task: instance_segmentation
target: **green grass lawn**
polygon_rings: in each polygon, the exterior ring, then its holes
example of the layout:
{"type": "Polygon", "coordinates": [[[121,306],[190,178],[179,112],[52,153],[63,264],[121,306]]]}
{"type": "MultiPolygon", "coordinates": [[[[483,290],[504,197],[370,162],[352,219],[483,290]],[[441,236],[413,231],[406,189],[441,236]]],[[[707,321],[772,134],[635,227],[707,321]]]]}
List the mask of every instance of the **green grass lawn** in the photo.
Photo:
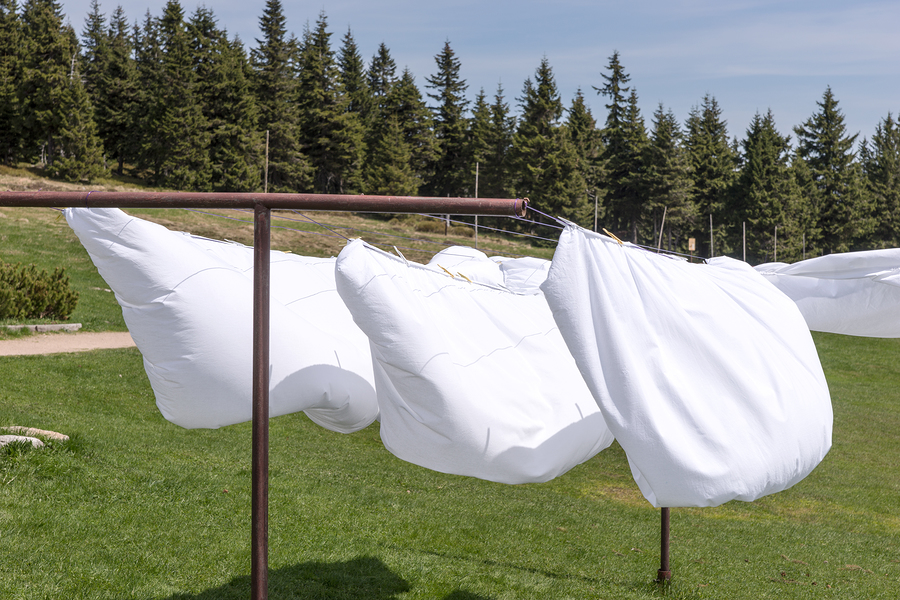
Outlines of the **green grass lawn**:
{"type": "MultiPolygon", "coordinates": [[[[732,502],[714,509],[672,510],[672,585],[662,588],[653,583],[658,563],[659,513],[640,496],[617,444],[549,484],[509,486],[428,471],[393,458],[380,443],[377,424],[357,434],[341,435],[319,428],[300,413],[271,420],[270,522],[270,598],[424,599],[455,600],[542,598],[895,598],[900,580],[900,472],[900,341],[824,335],[815,335],[832,392],[835,411],[834,448],[812,475],[790,490],[750,503],[732,502]]],[[[19,424],[69,433],[73,441],[41,451],[11,451],[0,456],[0,599],[103,598],[203,600],[249,597],[250,424],[214,430],[184,430],[164,421],[156,409],[137,351],[132,349],[37,357],[0,358],[0,425],[19,424]]]]}
{"type": "MultiPolygon", "coordinates": [[[[377,424],[350,436],[325,431],[300,414],[271,420],[269,595],[273,600],[326,598],[380,600],[434,599],[438,600],[632,598],[898,598],[900,568],[900,340],[876,340],[816,334],[835,409],[834,449],[809,477],[790,490],[750,503],[733,502],[714,509],[672,510],[672,584],[663,588],[653,583],[659,559],[659,513],[640,496],[618,444],[550,483],[514,487],[432,472],[395,459],[381,446],[377,424]]],[[[70,434],[72,441],[37,451],[13,445],[0,453],[0,600],[83,599],[212,600],[249,597],[250,533],[250,424],[190,432],[164,421],[157,410],[138,352],[131,349],[30,357],[0,357],[0,425],[27,425],[70,434]]],[[[81,299],[72,320],[91,330],[125,330],[120,309],[64,220],[49,209],[0,209],[0,260],[36,264],[41,268],[65,267],[81,299]]],[[[249,242],[247,224],[173,211],[139,214],[201,235],[249,242]]],[[[305,233],[273,231],[273,247],[312,255],[335,254],[334,248],[305,233]]],[[[330,224],[378,231],[385,236],[409,233],[404,224],[333,214],[330,224]]],[[[546,255],[550,251],[483,239],[495,252],[546,255]]]]}

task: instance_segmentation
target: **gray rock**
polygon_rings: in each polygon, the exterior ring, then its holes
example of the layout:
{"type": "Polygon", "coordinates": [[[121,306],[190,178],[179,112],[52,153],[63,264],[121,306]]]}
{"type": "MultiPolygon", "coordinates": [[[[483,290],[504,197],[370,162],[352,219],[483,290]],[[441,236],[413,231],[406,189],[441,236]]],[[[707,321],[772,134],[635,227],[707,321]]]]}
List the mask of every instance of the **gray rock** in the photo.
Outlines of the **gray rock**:
{"type": "Polygon", "coordinates": [[[44,447],[44,443],[40,440],[33,437],[14,435],[0,435],[0,448],[13,442],[30,442],[34,448],[39,448],[44,447]]]}

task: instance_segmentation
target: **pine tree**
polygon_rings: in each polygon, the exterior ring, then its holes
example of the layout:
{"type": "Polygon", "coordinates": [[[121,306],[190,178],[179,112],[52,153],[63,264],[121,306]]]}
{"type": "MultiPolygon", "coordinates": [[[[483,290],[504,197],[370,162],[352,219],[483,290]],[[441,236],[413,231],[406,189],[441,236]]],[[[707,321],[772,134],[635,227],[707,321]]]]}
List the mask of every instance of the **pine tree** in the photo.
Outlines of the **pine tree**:
{"type": "Polygon", "coordinates": [[[646,196],[642,176],[644,148],[647,142],[646,129],[638,108],[636,92],[626,85],[630,80],[619,59],[617,50],[610,58],[608,66],[609,74],[603,74],[604,86],[595,90],[608,98],[606,122],[600,136],[605,146],[602,155],[604,174],[607,181],[605,198],[606,206],[606,219],[610,228],[637,243],[644,216],[644,203],[646,196]]]}
{"type": "Polygon", "coordinates": [[[23,51],[24,55],[21,90],[23,122],[22,134],[26,156],[33,157],[42,149],[46,165],[61,176],[72,180],[93,179],[103,172],[99,140],[96,133],[91,106],[78,71],[79,51],[77,37],[71,27],[62,23],[61,5],[51,0],[30,0],[23,5],[22,17],[23,51]],[[63,159],[63,165],[56,165],[57,159],[63,159]]]}
{"type": "Polygon", "coordinates": [[[435,58],[438,70],[436,74],[426,78],[426,87],[435,91],[426,95],[438,104],[432,107],[435,137],[437,144],[437,157],[432,167],[431,179],[426,186],[429,194],[437,196],[467,196],[474,193],[475,166],[469,153],[467,134],[468,125],[465,116],[468,102],[465,98],[467,84],[459,75],[461,64],[447,40],[442,50],[435,58]]]}
{"type": "Polygon", "coordinates": [[[159,182],[165,149],[161,140],[159,125],[164,107],[159,100],[164,82],[162,63],[163,52],[160,42],[158,22],[148,10],[140,27],[135,22],[132,36],[134,48],[136,80],[134,122],[135,135],[133,152],[136,171],[142,175],[147,174],[151,182],[159,182]]]}
{"type": "Polygon", "coordinates": [[[584,221],[587,217],[588,209],[586,184],[579,171],[577,156],[567,135],[559,122],[563,112],[563,107],[549,63],[545,56],[536,72],[534,83],[529,79],[525,82],[522,96],[519,100],[521,108],[521,118],[514,136],[512,153],[517,185],[516,192],[519,197],[528,197],[541,211],[575,221],[584,221]]]}
{"type": "Polygon", "coordinates": [[[330,34],[327,30],[327,20],[323,12],[317,21],[315,31],[305,31],[299,60],[297,98],[302,146],[313,168],[314,190],[323,193],[352,193],[359,190],[363,155],[361,145],[363,133],[359,119],[348,111],[349,99],[344,93],[336,60],[330,46],[330,34]]]}
{"type": "Polygon", "coordinates": [[[432,116],[416,85],[414,76],[409,69],[405,69],[388,94],[384,115],[395,119],[410,153],[410,164],[418,187],[431,176],[429,170],[434,163],[437,150],[433,130],[432,116]]]}
{"type": "MultiPolygon", "coordinates": [[[[600,213],[600,189],[603,184],[602,177],[601,157],[603,150],[600,132],[597,128],[596,121],[586,103],[580,87],[568,111],[566,122],[566,131],[578,161],[578,169],[587,187],[587,194],[594,199],[598,219],[603,216],[600,213]]],[[[584,225],[593,225],[593,219],[584,225]]]]}
{"type": "Polygon", "coordinates": [[[491,110],[482,87],[476,96],[469,121],[469,129],[467,136],[470,146],[468,153],[479,167],[484,165],[491,149],[491,110]]]}
{"type": "Polygon", "coordinates": [[[262,161],[263,141],[258,128],[258,113],[249,80],[249,62],[239,38],[229,41],[226,32],[218,27],[212,10],[198,6],[189,23],[192,57],[196,79],[196,97],[201,106],[209,138],[209,157],[211,164],[212,189],[224,191],[254,191],[260,189],[262,181],[259,166],[262,161]]]}
{"type": "Polygon", "coordinates": [[[727,123],[722,119],[720,107],[714,97],[706,94],[700,107],[695,106],[691,111],[687,123],[686,147],[689,152],[694,191],[694,200],[698,215],[697,227],[692,233],[696,237],[698,253],[706,256],[726,254],[729,250],[726,240],[728,231],[725,225],[731,221],[726,213],[727,203],[731,188],[736,178],[737,157],[727,137],[727,123]],[[713,221],[714,249],[709,247],[710,234],[709,225],[710,214],[713,221]]]}
{"type": "Polygon", "coordinates": [[[366,86],[370,95],[369,101],[361,106],[362,114],[367,126],[371,124],[372,119],[377,117],[385,107],[387,97],[396,81],[396,64],[390,54],[388,47],[382,42],[373,56],[366,74],[366,86]]]}
{"type": "Polygon", "coordinates": [[[775,259],[775,228],[778,227],[778,258],[783,261],[790,256],[795,259],[802,251],[801,241],[803,237],[797,223],[792,219],[791,206],[796,200],[798,189],[791,173],[789,164],[790,154],[789,138],[781,135],[777,132],[773,115],[770,110],[765,116],[755,115],[747,132],[747,136],[743,143],[743,165],[733,189],[730,207],[733,229],[736,234],[735,246],[739,248],[745,224],[747,256],[750,262],[766,262],[775,259]]]}
{"type": "Polygon", "coordinates": [[[872,245],[885,248],[900,246],[900,124],[889,114],[877,125],[875,134],[870,142],[863,142],[860,152],[860,159],[866,179],[868,191],[873,201],[874,214],[876,215],[872,245]]]}
{"type": "Polygon", "coordinates": [[[257,39],[258,47],[251,51],[251,62],[254,74],[253,88],[260,114],[259,123],[260,131],[269,131],[268,189],[275,192],[304,192],[312,189],[312,170],[301,150],[299,132],[298,110],[296,104],[296,85],[293,69],[293,60],[295,52],[295,40],[286,38],[285,20],[281,2],[277,0],[267,0],[266,7],[259,22],[263,40],[257,39]]]}
{"type": "MultiPolygon", "coordinates": [[[[69,83],[61,94],[61,106],[65,108],[61,112],[58,133],[59,156],[55,160],[51,169],[54,175],[70,181],[90,181],[105,175],[107,171],[103,164],[103,148],[93,116],[93,109],[87,92],[82,82],[78,68],[79,62],[74,61],[69,83]]],[[[77,44],[74,31],[69,28],[69,33],[72,38],[71,45],[77,44]]]]}
{"type": "Polygon", "coordinates": [[[211,190],[211,167],[209,155],[210,136],[197,93],[197,77],[194,71],[193,57],[183,11],[177,0],[169,0],[158,22],[160,45],[162,52],[161,76],[162,80],[157,99],[158,106],[157,139],[159,146],[152,149],[153,154],[160,158],[158,183],[171,188],[183,190],[211,190]]]}
{"type": "Polygon", "coordinates": [[[821,230],[822,250],[827,253],[848,251],[869,234],[872,224],[870,211],[863,190],[861,168],[852,149],[858,135],[847,136],[842,113],[829,86],[818,104],[819,111],[794,130],[798,138],[798,154],[809,167],[815,187],[812,202],[819,219],[818,225],[821,230]]]}
{"type": "Polygon", "coordinates": [[[102,29],[106,20],[101,14],[95,1],[87,18],[83,38],[85,42],[85,85],[93,107],[97,131],[102,141],[106,156],[115,160],[117,165],[116,172],[123,175],[125,161],[134,159],[137,150],[135,141],[139,136],[136,125],[135,115],[138,110],[137,72],[132,53],[133,47],[127,21],[121,6],[116,9],[106,30],[102,29]]]}
{"type": "Polygon", "coordinates": [[[20,90],[22,83],[22,64],[21,47],[22,43],[21,22],[17,13],[17,4],[15,0],[0,0],[0,164],[14,165],[18,159],[20,152],[22,130],[23,126],[20,97],[20,90]]]}
{"type": "Polygon", "coordinates": [[[692,199],[692,185],[688,155],[683,143],[683,133],[673,112],[660,104],[654,113],[649,142],[645,148],[644,166],[645,170],[646,208],[652,216],[654,240],[657,244],[661,243],[669,250],[687,252],[687,232],[695,225],[696,211],[692,199]],[[659,234],[662,227],[662,240],[659,234]]]}
{"type": "Polygon", "coordinates": [[[403,132],[396,118],[392,116],[387,118],[381,128],[381,132],[370,149],[369,158],[370,164],[366,171],[366,179],[365,183],[366,193],[381,195],[399,195],[404,196],[417,195],[418,181],[410,165],[411,154],[408,146],[404,139],[403,132]]]}
{"type": "Polygon", "coordinates": [[[340,80],[345,94],[348,100],[346,110],[349,112],[358,114],[361,121],[368,114],[371,101],[371,93],[367,83],[365,65],[354,38],[349,28],[342,40],[342,45],[339,51],[338,62],[340,73],[340,80]]]}
{"type": "Polygon", "coordinates": [[[503,86],[498,84],[497,90],[494,96],[494,100],[490,107],[490,126],[488,140],[488,147],[484,159],[484,165],[481,169],[480,188],[479,196],[486,197],[504,198],[516,196],[512,172],[511,155],[514,134],[516,129],[517,121],[515,117],[510,114],[510,108],[505,100],[503,86]]]}
{"type": "Polygon", "coordinates": [[[98,94],[96,89],[102,73],[107,69],[104,64],[108,57],[108,42],[105,16],[101,13],[98,0],[91,0],[90,11],[85,20],[85,26],[82,32],[82,48],[83,64],[82,75],[85,81],[85,86],[89,96],[95,105],[98,94]]]}

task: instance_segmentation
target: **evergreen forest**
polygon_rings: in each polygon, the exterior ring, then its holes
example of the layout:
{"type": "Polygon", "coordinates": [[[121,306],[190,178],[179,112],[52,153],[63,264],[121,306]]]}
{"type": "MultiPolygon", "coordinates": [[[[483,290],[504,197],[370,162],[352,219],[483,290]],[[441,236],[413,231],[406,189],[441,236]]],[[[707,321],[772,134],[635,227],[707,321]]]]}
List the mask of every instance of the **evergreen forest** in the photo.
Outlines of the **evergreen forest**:
{"type": "MultiPolygon", "coordinates": [[[[253,49],[220,27],[212,8],[200,7],[187,16],[177,0],[169,0],[161,14],[130,21],[121,7],[106,16],[95,1],[79,35],[66,21],[61,4],[53,0],[0,0],[0,165],[35,165],[48,176],[77,182],[126,175],[151,186],[188,191],[248,191],[525,198],[542,213],[610,231],[630,242],[703,256],[727,254],[757,263],[900,245],[900,125],[889,111],[869,139],[848,133],[837,97],[827,87],[810,117],[787,134],[776,129],[773,113],[756,114],[741,138],[730,136],[715,96],[700,97],[683,124],[662,103],[647,117],[638,109],[638,93],[617,50],[598,68],[597,85],[583,92],[602,96],[607,115],[594,117],[581,90],[569,101],[561,97],[546,57],[511,99],[502,86],[470,96],[450,40],[435,50],[434,71],[418,80],[408,69],[400,70],[383,42],[367,61],[349,29],[336,41],[323,12],[296,36],[288,30],[281,0],[266,0],[253,49]]],[[[541,224],[485,219],[481,223],[549,235],[541,224]]]]}

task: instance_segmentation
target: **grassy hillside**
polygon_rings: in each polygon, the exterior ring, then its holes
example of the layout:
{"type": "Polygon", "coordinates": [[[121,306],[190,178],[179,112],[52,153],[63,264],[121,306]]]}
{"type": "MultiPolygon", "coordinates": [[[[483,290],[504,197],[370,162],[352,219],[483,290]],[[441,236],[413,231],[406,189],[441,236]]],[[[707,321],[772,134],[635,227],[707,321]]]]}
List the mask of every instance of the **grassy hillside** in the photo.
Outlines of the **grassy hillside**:
{"type": "MultiPolygon", "coordinates": [[[[272,245],[274,249],[310,256],[336,256],[349,238],[361,237],[388,250],[395,246],[410,260],[427,262],[434,253],[449,245],[475,245],[474,228],[464,224],[454,225],[447,236],[439,221],[416,215],[390,217],[341,213],[298,213],[291,211],[276,211],[273,215],[272,245]],[[438,232],[420,231],[435,228],[436,224],[438,232]]],[[[78,306],[70,321],[83,323],[85,330],[125,330],[125,325],[114,298],[59,211],[43,208],[0,208],[0,261],[16,263],[35,263],[39,268],[51,270],[58,266],[66,267],[73,288],[81,295],[78,306]]],[[[170,228],[214,239],[228,239],[249,245],[253,243],[252,211],[193,211],[173,209],[140,209],[127,212],[170,228]]],[[[137,188],[133,183],[110,181],[88,187],[42,179],[32,171],[0,167],[0,190],[101,190],[118,191],[137,188]]],[[[479,228],[477,247],[490,255],[552,257],[552,248],[534,246],[516,236],[504,236],[479,228]]],[[[508,219],[492,219],[493,224],[510,224],[508,219]]]]}

